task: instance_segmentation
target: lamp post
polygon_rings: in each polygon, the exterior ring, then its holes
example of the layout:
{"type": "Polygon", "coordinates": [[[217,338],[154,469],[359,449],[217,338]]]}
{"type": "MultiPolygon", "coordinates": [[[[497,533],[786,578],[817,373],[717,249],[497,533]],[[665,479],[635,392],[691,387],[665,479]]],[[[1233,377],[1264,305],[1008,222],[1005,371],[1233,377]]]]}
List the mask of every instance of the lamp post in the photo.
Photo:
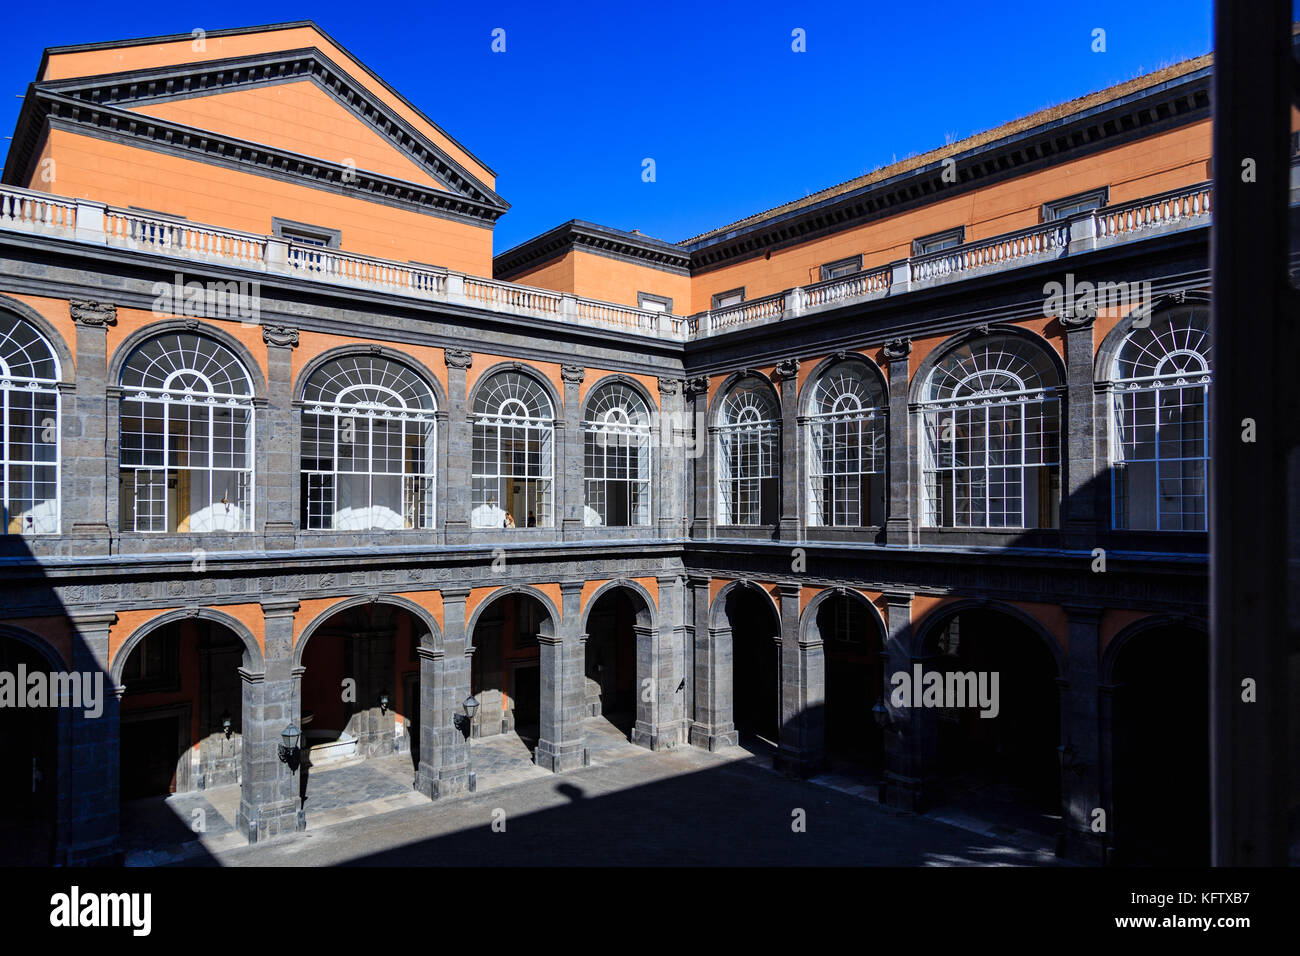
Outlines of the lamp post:
{"type": "Polygon", "coordinates": [[[473,722],[480,705],[476,698],[471,695],[463,701],[462,706],[464,713],[453,715],[453,723],[464,734],[467,748],[467,762],[468,788],[469,792],[476,792],[476,775],[472,768],[472,757],[470,746],[473,722]]]}

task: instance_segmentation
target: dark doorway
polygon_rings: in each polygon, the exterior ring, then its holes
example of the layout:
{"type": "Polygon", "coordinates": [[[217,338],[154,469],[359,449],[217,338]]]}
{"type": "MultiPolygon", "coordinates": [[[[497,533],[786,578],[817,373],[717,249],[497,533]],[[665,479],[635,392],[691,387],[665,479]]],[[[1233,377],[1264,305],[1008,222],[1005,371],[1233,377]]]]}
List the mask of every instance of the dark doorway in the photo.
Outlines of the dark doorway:
{"type": "MultiPolygon", "coordinates": [[[[0,711],[0,865],[53,864],[58,780],[57,743],[58,712],[56,708],[2,707],[0,711]]],[[[33,648],[17,640],[0,635],[0,671],[16,675],[20,666],[28,673],[51,673],[50,663],[33,648]]]]}
{"type": "Polygon", "coordinates": [[[1113,829],[1117,863],[1133,865],[1208,866],[1210,862],[1209,694],[1208,637],[1204,632],[1170,625],[1135,635],[1120,651],[1115,663],[1112,723],[1113,786],[1113,829]]]}
{"type": "Polygon", "coordinates": [[[515,731],[530,749],[535,749],[540,733],[540,652],[538,637],[544,630],[550,634],[550,619],[543,604],[531,595],[513,593],[496,598],[484,609],[475,623],[471,637],[474,649],[471,670],[471,691],[480,704],[472,733],[480,738],[515,731]]]}
{"type": "Polygon", "coordinates": [[[751,588],[735,588],[726,599],[726,614],[731,630],[733,665],[733,720],[743,742],[746,737],[757,737],[771,744],[778,744],[781,709],[779,623],[769,598],[759,591],[751,588]]]}
{"type": "Polygon", "coordinates": [[[978,706],[940,709],[937,714],[939,768],[951,797],[973,796],[978,803],[989,799],[1010,803],[1037,814],[1058,816],[1060,811],[1060,712],[1056,660],[1039,635],[1019,620],[996,611],[976,609],[958,613],[939,626],[927,641],[925,670],[998,675],[997,716],[984,718],[978,706]]]}
{"type": "Polygon", "coordinates": [[[836,595],[825,600],[817,610],[816,624],[823,643],[825,692],[825,743],[828,766],[834,769],[881,769],[883,735],[874,718],[872,708],[882,693],[881,656],[883,636],[875,615],[863,599],[848,595],[836,595]]]}
{"type": "Polygon", "coordinates": [[[121,800],[129,800],[152,796],[165,796],[176,791],[177,764],[188,748],[183,746],[181,720],[178,714],[151,717],[140,716],[122,720],[121,729],[121,800]]]}
{"type": "Polygon", "coordinates": [[[599,713],[630,738],[636,720],[637,700],[636,646],[637,637],[635,627],[639,610],[625,589],[617,588],[603,594],[591,608],[587,622],[586,673],[588,696],[594,706],[588,713],[599,713]]]}

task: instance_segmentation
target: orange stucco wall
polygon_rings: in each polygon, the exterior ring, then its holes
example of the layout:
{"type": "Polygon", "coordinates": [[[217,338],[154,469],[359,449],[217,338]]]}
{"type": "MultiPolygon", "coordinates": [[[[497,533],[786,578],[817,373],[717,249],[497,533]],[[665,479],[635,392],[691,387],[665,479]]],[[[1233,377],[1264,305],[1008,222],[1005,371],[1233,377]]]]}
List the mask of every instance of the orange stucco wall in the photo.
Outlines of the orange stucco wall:
{"type": "Polygon", "coordinates": [[[972,190],[946,200],[940,197],[922,207],[772,253],[769,260],[759,257],[695,276],[693,280],[691,312],[707,310],[715,293],[745,286],[747,300],[820,281],[820,265],[861,253],[865,269],[910,257],[912,239],[964,225],[967,243],[1038,224],[1042,203],[1109,184],[1112,205],[1209,179],[1210,121],[1205,120],[983,188],[972,190]]]}
{"type": "Polygon", "coordinates": [[[672,299],[674,314],[685,315],[691,311],[691,277],[587,252],[573,248],[562,256],[511,277],[508,281],[635,307],[638,303],[638,293],[646,293],[672,299]]]}
{"type": "Polygon", "coordinates": [[[28,185],[34,189],[66,197],[88,199],[120,207],[131,207],[183,217],[198,223],[263,235],[272,234],[274,217],[340,230],[340,250],[401,261],[416,261],[483,276],[491,276],[492,234],[489,228],[461,223],[422,213],[198,161],[114,143],[65,130],[51,130],[47,153],[55,161],[53,182],[47,182],[37,174],[28,185]]]}
{"type": "Polygon", "coordinates": [[[445,186],[399,149],[309,80],[271,86],[212,94],[133,107],[133,111],[339,163],[444,190],[445,186]]]}

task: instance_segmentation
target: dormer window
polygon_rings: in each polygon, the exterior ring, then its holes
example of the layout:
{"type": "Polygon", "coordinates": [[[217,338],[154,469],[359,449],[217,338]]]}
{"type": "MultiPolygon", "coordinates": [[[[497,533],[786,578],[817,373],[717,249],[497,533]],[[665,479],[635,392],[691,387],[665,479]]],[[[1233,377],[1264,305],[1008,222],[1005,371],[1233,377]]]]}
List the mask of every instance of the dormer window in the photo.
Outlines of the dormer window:
{"type": "Polygon", "coordinates": [[[861,254],[824,264],[820,268],[820,277],[822,281],[843,277],[857,273],[862,270],[862,259],[861,254]]]}
{"type": "Polygon", "coordinates": [[[1065,219],[1079,213],[1104,207],[1108,202],[1108,186],[1045,203],[1041,206],[1041,216],[1043,222],[1065,219]]]}
{"type": "Polygon", "coordinates": [[[671,298],[643,292],[638,292],[638,308],[648,311],[666,313],[671,313],[673,308],[673,302],[671,298]]]}
{"type": "Polygon", "coordinates": [[[745,300],[745,289],[742,287],[736,289],[714,294],[712,297],[712,309],[718,309],[739,304],[745,300]]]}
{"type": "Polygon", "coordinates": [[[318,246],[324,248],[339,249],[341,240],[341,231],[304,223],[290,221],[276,217],[272,219],[273,233],[277,237],[299,244],[318,246]]]}
{"type": "Polygon", "coordinates": [[[961,245],[964,241],[964,225],[952,229],[918,238],[913,240],[912,256],[924,255],[961,245]]]}

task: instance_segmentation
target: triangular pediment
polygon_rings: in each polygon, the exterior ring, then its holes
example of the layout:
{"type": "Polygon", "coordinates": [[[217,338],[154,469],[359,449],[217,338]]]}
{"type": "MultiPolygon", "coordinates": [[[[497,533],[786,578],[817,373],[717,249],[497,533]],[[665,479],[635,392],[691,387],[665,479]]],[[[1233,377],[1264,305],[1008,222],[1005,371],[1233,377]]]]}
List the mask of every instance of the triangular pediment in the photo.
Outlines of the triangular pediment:
{"type": "Polygon", "coordinates": [[[22,174],[49,118],[95,133],[147,139],[152,148],[198,151],[273,172],[319,180],[330,186],[355,182],[362,192],[491,222],[510,206],[460,160],[469,156],[447,141],[438,142],[431,122],[359,81],[316,48],[306,48],[221,59],[159,65],[123,72],[36,82],[27,98],[4,175],[7,182],[22,174]]]}
{"type": "Polygon", "coordinates": [[[308,79],[225,92],[188,94],[126,107],[133,111],[181,124],[322,159],[351,164],[357,168],[445,190],[450,187],[431,173],[429,168],[308,79]]]}

